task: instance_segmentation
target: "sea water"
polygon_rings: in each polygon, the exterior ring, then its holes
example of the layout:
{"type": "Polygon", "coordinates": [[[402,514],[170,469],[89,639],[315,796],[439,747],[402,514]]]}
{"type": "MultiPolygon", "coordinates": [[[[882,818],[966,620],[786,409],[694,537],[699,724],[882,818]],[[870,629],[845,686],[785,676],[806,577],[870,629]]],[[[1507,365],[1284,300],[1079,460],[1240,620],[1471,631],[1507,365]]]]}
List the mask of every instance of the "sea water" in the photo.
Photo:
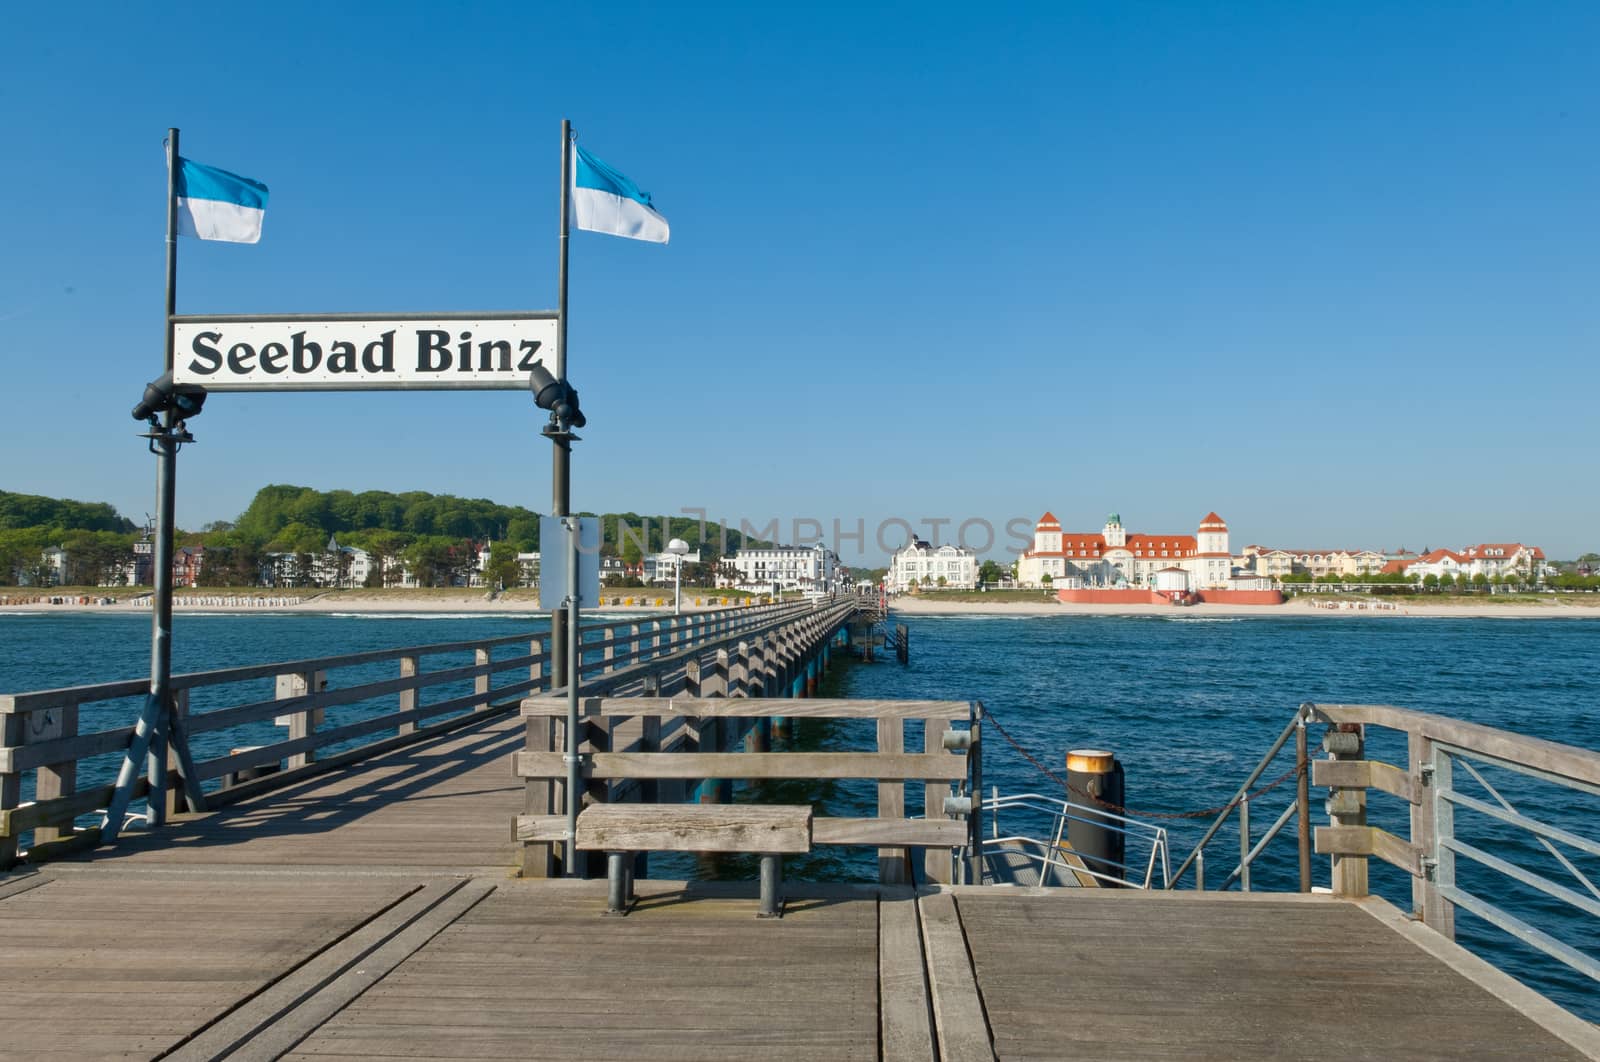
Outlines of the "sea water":
{"type": "MultiPolygon", "coordinates": [[[[1135,817],[1168,830],[1174,870],[1211,821],[1203,812],[1226,803],[1302,702],[1388,704],[1433,712],[1589,749],[1600,749],[1600,620],[1526,620],[1359,616],[1229,618],[1061,615],[1041,617],[899,617],[911,630],[910,663],[847,663],[830,675],[825,692],[831,696],[976,700],[1039,764],[1058,774],[1068,748],[1097,747],[1114,751],[1126,769],[1126,802],[1135,817]]],[[[179,613],[174,619],[174,670],[181,672],[535,632],[548,627],[538,615],[179,613]]],[[[140,677],[148,672],[149,615],[92,612],[0,614],[0,693],[140,677]]],[[[1591,1020],[1600,1019],[1594,983],[1462,911],[1457,939],[1591,1020]]],[[[1483,874],[1458,859],[1460,882],[1577,949],[1600,955],[1600,922],[1501,876],[1483,874]]],[[[1522,811],[1593,838],[1596,799],[1501,772],[1484,776],[1522,811]]],[[[816,802],[827,815],[871,815],[875,795],[872,783],[768,783],[749,795],[767,799],[816,802]]],[[[1006,792],[1061,793],[1057,785],[990,726],[982,749],[985,783],[1006,792]]],[[[1461,836],[1586,894],[1586,889],[1527,837],[1458,814],[1461,836]]],[[[1284,890],[1298,886],[1293,821],[1253,869],[1254,888],[1284,890]]],[[[871,724],[804,721],[795,728],[794,746],[809,749],[860,747],[872,740],[871,724]]],[[[874,865],[871,851],[831,850],[791,867],[795,877],[864,877],[874,865]]],[[[1230,824],[1208,850],[1207,880],[1214,888],[1238,861],[1238,831],[1230,824]]],[[[1409,877],[1373,859],[1372,889],[1410,910],[1409,877]]],[[[1293,797],[1292,778],[1252,806],[1256,838],[1293,797]]],[[[1370,798],[1371,822],[1406,836],[1404,805],[1376,792],[1370,798]]],[[[1405,764],[1404,740],[1373,730],[1368,749],[1375,758],[1405,764]]],[[[236,746],[280,739],[282,732],[263,722],[258,733],[231,730],[225,739],[236,746]]],[[[736,861],[690,869],[747,876],[754,870],[736,861]]],[[[1581,871],[1600,883],[1600,861],[1568,851],[1581,871]]],[[[1265,775],[1268,782],[1293,765],[1288,749],[1265,775]]],[[[1318,790],[1313,790],[1313,824],[1326,823],[1318,790]]],[[[1315,858],[1316,883],[1327,885],[1327,858],[1315,858]]],[[[84,719],[83,729],[120,723],[84,719]]],[[[125,704],[106,706],[109,712],[137,711],[125,704]]],[[[1474,791],[1458,769],[1457,786],[1474,791]]]]}

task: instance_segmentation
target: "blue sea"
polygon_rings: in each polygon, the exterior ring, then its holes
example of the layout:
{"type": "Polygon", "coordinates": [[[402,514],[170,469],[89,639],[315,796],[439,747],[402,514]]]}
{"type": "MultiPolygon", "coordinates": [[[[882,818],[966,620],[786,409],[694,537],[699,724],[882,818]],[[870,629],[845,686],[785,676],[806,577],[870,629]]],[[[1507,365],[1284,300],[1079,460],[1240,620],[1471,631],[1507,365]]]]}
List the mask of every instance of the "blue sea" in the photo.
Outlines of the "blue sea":
{"type": "MultiPolygon", "coordinates": [[[[911,663],[845,663],[830,674],[824,692],[831,696],[981,700],[996,721],[1045,766],[1059,772],[1068,748],[1099,747],[1115,751],[1127,771],[1126,804],[1169,832],[1173,869],[1187,855],[1210,820],[1166,817],[1225,804],[1301,702],[1384,703],[1452,716],[1590,749],[1600,749],[1600,620],[1513,620],[1359,616],[1287,618],[1071,617],[910,617],[911,663]]],[[[534,632],[546,626],[537,616],[216,614],[179,613],[174,624],[174,668],[186,671],[534,632]]],[[[148,672],[149,616],[93,613],[0,614],[0,693],[138,677],[148,672]]],[[[1458,940],[1590,1019],[1600,1020],[1595,984],[1464,912],[1458,915],[1458,940]]],[[[1532,890],[1458,860],[1458,880],[1568,945],[1600,956],[1600,922],[1532,890]]],[[[1521,810],[1594,839],[1597,798],[1489,770],[1484,776],[1521,810]]],[[[1461,838],[1589,894],[1535,843],[1458,812],[1461,838]]],[[[985,733],[984,781],[1007,792],[1060,793],[1058,788],[991,728],[985,733]]],[[[764,794],[819,801],[830,814],[871,814],[871,786],[834,784],[764,794]]],[[[1297,887],[1293,822],[1256,865],[1253,884],[1257,890],[1297,887]]],[[[871,736],[857,724],[810,723],[793,737],[799,748],[847,747],[871,736]]],[[[1230,824],[1208,850],[1207,881],[1214,888],[1237,862],[1238,834],[1230,824]]],[[[870,874],[871,852],[796,867],[799,877],[870,874]]],[[[1373,859],[1373,888],[1409,911],[1409,878],[1373,859]]],[[[1405,836],[1406,816],[1399,802],[1374,793],[1370,821],[1405,836]]],[[[1254,808],[1255,837],[1292,798],[1292,781],[1264,796],[1254,808]]],[[[129,722],[138,705],[121,701],[82,721],[83,730],[129,722]]],[[[1368,754],[1404,764],[1404,741],[1374,732],[1368,754]]],[[[211,740],[234,745],[260,743],[282,734],[263,724],[259,735],[233,731],[211,740]]],[[[1568,851],[1580,872],[1600,883],[1600,860],[1568,851]]],[[[1293,764],[1288,749],[1265,775],[1274,779],[1293,764]]],[[[1327,885],[1327,858],[1316,857],[1316,883],[1327,885]]],[[[1314,789],[1313,824],[1327,822],[1314,789]]],[[[351,706],[345,719],[380,707],[351,706]]],[[[201,757],[226,750],[200,747],[201,757]]]]}

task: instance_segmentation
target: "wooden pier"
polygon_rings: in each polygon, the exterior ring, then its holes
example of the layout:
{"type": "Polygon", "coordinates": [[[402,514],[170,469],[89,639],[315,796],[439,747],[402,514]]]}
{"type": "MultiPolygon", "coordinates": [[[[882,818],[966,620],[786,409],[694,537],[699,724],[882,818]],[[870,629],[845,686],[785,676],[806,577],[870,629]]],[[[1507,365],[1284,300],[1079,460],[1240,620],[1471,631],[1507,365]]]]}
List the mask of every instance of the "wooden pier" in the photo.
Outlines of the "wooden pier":
{"type": "MultiPolygon", "coordinates": [[[[93,848],[75,833],[49,841],[61,857],[0,876],[0,1058],[151,1058],[1016,1059],[1600,1058],[1600,1032],[1378,898],[1312,894],[1145,892],[1132,889],[1025,889],[924,883],[948,873],[943,863],[901,859],[898,846],[949,843],[965,822],[909,819],[895,795],[941,783],[964,749],[895,724],[917,718],[937,738],[957,712],[946,702],[790,702],[789,713],[877,718],[879,746],[814,770],[883,773],[877,819],[836,821],[819,836],[880,847],[880,878],[892,878],[910,863],[923,883],[789,884],[782,919],[756,919],[757,884],[640,880],[627,917],[607,917],[607,881],[521,877],[530,845],[547,845],[549,767],[534,750],[549,739],[549,695],[535,684],[531,696],[338,762],[328,759],[240,786],[204,814],[175,811],[162,828],[124,833],[117,846],[93,848]]],[[[764,622],[701,640],[675,653],[643,654],[637,633],[594,678],[657,696],[586,700],[585,727],[624,718],[700,736],[704,720],[770,718],[783,703],[717,704],[717,681],[751,682],[750,646],[764,622]]],[[[586,783],[751,769],[749,757],[772,756],[770,772],[798,772],[800,762],[761,752],[603,752],[591,746],[586,783]],[[682,772],[640,757],[701,757],[682,772]]],[[[825,641],[836,629],[813,613],[783,619],[758,658],[774,692],[804,690],[808,645],[789,638],[801,618],[825,641]]],[[[304,691],[287,707],[310,711],[320,693],[304,691]]]]}

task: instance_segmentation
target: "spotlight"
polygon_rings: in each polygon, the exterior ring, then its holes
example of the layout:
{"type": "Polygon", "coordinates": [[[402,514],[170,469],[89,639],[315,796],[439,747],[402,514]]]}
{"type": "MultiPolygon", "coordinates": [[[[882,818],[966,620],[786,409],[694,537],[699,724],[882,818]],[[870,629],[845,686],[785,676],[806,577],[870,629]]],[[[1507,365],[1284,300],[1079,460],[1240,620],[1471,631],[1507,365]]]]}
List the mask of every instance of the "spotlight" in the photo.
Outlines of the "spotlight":
{"type": "Polygon", "coordinates": [[[530,373],[529,387],[537,406],[551,412],[562,430],[574,427],[581,428],[586,425],[586,418],[580,409],[578,391],[568,383],[556,380],[543,364],[535,364],[530,373]]]}
{"type": "Polygon", "coordinates": [[[149,420],[157,414],[169,410],[174,410],[181,421],[199,415],[206,399],[206,391],[196,388],[179,390],[173,381],[172,373],[168,372],[147,384],[140,402],[132,410],[133,420],[149,420]]]}

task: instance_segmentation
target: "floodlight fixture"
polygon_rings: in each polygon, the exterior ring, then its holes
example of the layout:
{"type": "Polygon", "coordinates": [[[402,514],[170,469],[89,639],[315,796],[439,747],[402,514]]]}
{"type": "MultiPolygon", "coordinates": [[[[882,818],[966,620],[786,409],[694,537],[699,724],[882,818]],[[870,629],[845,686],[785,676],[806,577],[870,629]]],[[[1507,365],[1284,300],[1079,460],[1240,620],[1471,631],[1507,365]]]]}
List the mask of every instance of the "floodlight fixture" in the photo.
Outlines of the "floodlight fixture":
{"type": "Polygon", "coordinates": [[[146,385],[142,398],[132,411],[133,420],[150,421],[158,414],[172,409],[180,420],[186,420],[198,415],[201,411],[207,395],[203,389],[192,387],[180,388],[173,382],[173,374],[169,371],[146,385]]]}
{"type": "Polygon", "coordinates": [[[535,364],[530,372],[529,388],[538,407],[550,411],[559,428],[564,431],[574,427],[581,428],[586,425],[586,419],[580,408],[577,390],[564,380],[557,380],[542,363],[535,364]]]}

